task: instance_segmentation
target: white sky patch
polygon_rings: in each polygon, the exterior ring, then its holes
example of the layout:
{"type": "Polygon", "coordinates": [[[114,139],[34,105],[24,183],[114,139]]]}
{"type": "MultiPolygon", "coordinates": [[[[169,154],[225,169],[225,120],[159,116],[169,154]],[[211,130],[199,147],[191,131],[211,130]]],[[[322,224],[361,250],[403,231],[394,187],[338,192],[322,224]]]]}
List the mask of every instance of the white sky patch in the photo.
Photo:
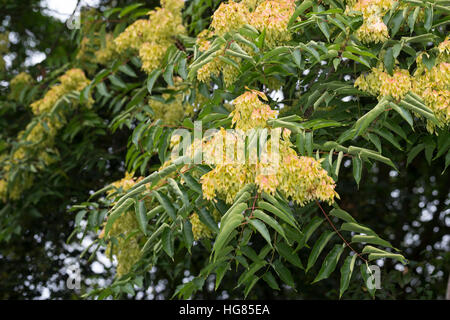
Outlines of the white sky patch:
{"type": "MultiPolygon", "coordinates": [[[[65,1],[57,0],[42,0],[42,6],[48,8],[48,10],[45,10],[45,13],[58,19],[65,22],[70,16],[74,11],[78,0],[63,0],[65,1]]],[[[86,6],[98,7],[99,1],[97,0],[82,0],[79,5],[78,10],[82,7],[88,5],[86,6]]]]}
{"type": "Polygon", "coordinates": [[[27,58],[26,59],[24,63],[25,66],[32,66],[42,62],[46,58],[46,54],[42,52],[35,51],[27,58]]]}
{"type": "Polygon", "coordinates": [[[57,0],[43,0],[42,2],[42,6],[47,8],[50,10],[45,10],[45,13],[58,19],[62,21],[65,21],[73,12],[76,6],[77,2],[77,0],[63,0],[65,1],[57,0]]]}

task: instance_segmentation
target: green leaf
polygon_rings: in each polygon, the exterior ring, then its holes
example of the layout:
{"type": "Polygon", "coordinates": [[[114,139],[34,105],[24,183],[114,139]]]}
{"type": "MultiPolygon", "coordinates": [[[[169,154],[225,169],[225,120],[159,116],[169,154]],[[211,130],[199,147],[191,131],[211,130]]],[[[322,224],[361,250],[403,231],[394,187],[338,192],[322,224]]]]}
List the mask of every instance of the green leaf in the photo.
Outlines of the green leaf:
{"type": "Polygon", "coordinates": [[[335,58],[334,60],[333,58],[333,66],[335,70],[336,72],[340,63],[340,59],[339,58],[335,58]]]}
{"type": "Polygon", "coordinates": [[[174,252],[174,244],[172,238],[172,230],[169,228],[165,228],[163,232],[162,233],[162,241],[163,249],[167,254],[169,257],[173,258],[174,252]]]}
{"type": "Polygon", "coordinates": [[[138,4],[133,4],[128,6],[123,9],[119,15],[119,18],[121,18],[128,14],[139,7],[143,5],[142,3],[136,3],[138,4]]]}
{"type": "Polygon", "coordinates": [[[147,89],[150,94],[152,93],[152,90],[155,83],[157,79],[160,75],[162,71],[160,70],[162,69],[154,69],[149,75],[147,81],[147,89]]]}
{"type": "Polygon", "coordinates": [[[165,210],[172,219],[175,220],[176,218],[176,211],[168,197],[163,194],[158,192],[159,191],[153,191],[152,193],[154,194],[159,203],[163,206],[165,210]]]}
{"type": "Polygon", "coordinates": [[[377,135],[369,133],[367,133],[367,137],[376,147],[379,153],[380,152],[381,154],[382,150],[381,141],[377,135]]]}
{"type": "Polygon", "coordinates": [[[377,57],[369,51],[363,50],[355,46],[346,46],[345,48],[345,52],[346,51],[357,54],[366,56],[372,58],[377,59],[377,57]]]}
{"type": "Polygon", "coordinates": [[[408,154],[407,161],[407,166],[411,163],[418,154],[423,150],[424,150],[425,146],[424,144],[418,144],[412,148],[408,154]]]}
{"type": "Polygon", "coordinates": [[[282,211],[276,207],[264,201],[259,201],[258,203],[258,207],[259,207],[274,214],[284,221],[290,225],[295,228],[297,228],[294,218],[290,215],[282,211]]]}
{"type": "Polygon", "coordinates": [[[403,255],[399,254],[396,254],[368,245],[366,246],[365,246],[362,252],[363,254],[365,253],[369,253],[368,260],[369,261],[385,258],[388,258],[396,260],[400,262],[405,265],[408,263],[408,262],[403,255]]]}
{"type": "Polygon", "coordinates": [[[186,246],[189,252],[191,252],[191,248],[194,240],[193,238],[192,225],[188,219],[184,222],[183,227],[183,234],[186,246]]]}
{"type": "Polygon", "coordinates": [[[244,299],[246,299],[249,293],[256,283],[258,280],[259,282],[259,277],[255,276],[254,275],[251,279],[251,280],[247,286],[246,287],[244,291],[244,299]]]}
{"type": "Polygon", "coordinates": [[[393,48],[391,47],[387,49],[385,54],[384,57],[384,64],[389,74],[392,75],[393,73],[393,71],[395,60],[393,53],[393,48]]]}
{"type": "Polygon", "coordinates": [[[425,157],[429,165],[431,165],[431,161],[432,159],[433,153],[436,147],[436,143],[434,141],[431,137],[426,137],[424,143],[425,141],[425,157]]]}
{"type": "Polygon", "coordinates": [[[346,51],[344,51],[342,55],[342,57],[353,60],[366,66],[369,68],[371,68],[371,66],[367,60],[366,62],[366,59],[360,56],[357,56],[350,52],[346,51]]]}
{"type": "Polygon", "coordinates": [[[302,241],[299,247],[301,248],[307,244],[307,242],[315,230],[321,225],[323,221],[324,220],[317,217],[313,217],[311,221],[309,223],[303,230],[304,236],[302,237],[302,241]]]}
{"type": "Polygon", "coordinates": [[[342,224],[341,229],[341,230],[367,234],[367,235],[371,235],[376,236],[376,233],[369,228],[366,227],[354,222],[346,222],[342,224]]]}
{"type": "Polygon", "coordinates": [[[397,140],[392,133],[386,130],[380,130],[376,128],[374,128],[371,130],[388,141],[395,147],[401,151],[403,151],[403,149],[397,140]]]}
{"type": "Polygon", "coordinates": [[[389,22],[390,32],[390,37],[393,38],[398,31],[399,30],[404,18],[403,14],[403,10],[398,10],[395,15],[391,18],[389,22]]]}
{"type": "Polygon", "coordinates": [[[198,210],[198,215],[201,222],[203,223],[210,229],[216,233],[220,232],[219,231],[219,229],[216,223],[211,215],[205,207],[203,207],[198,210]]]}
{"type": "Polygon", "coordinates": [[[178,63],[178,66],[177,71],[179,75],[180,75],[183,80],[186,80],[187,78],[187,70],[186,63],[187,65],[187,60],[186,58],[182,58],[178,63]]]}
{"type": "Polygon", "coordinates": [[[328,41],[330,41],[330,31],[327,23],[319,18],[317,20],[317,24],[322,33],[324,34],[328,41]]]}
{"type": "Polygon", "coordinates": [[[301,53],[299,49],[297,48],[295,48],[292,52],[292,56],[294,60],[294,61],[298,68],[301,68],[301,53]]]}
{"type": "MultiPolygon", "coordinates": [[[[163,75],[163,77],[166,82],[169,86],[173,86],[174,85],[173,80],[173,76],[174,66],[173,64],[169,64],[165,69],[163,75]]],[[[151,93],[151,90],[148,91],[151,93]]]]}
{"type": "Polygon", "coordinates": [[[251,264],[248,269],[248,270],[241,274],[241,275],[238,280],[237,286],[235,287],[238,287],[244,283],[252,279],[255,273],[267,264],[267,262],[263,260],[261,260],[251,264]]]}
{"type": "Polygon", "coordinates": [[[313,136],[312,132],[306,132],[305,135],[305,148],[307,152],[308,156],[310,156],[311,157],[313,153],[313,136]]]}
{"type": "Polygon", "coordinates": [[[101,83],[98,83],[96,87],[99,92],[102,96],[109,97],[110,95],[107,90],[106,86],[104,82],[99,82],[101,83]]]}
{"type": "Polygon", "coordinates": [[[332,216],[338,217],[338,218],[347,222],[351,222],[356,223],[356,221],[350,214],[343,210],[338,208],[333,208],[330,212],[329,214],[332,216]]]}
{"type": "Polygon", "coordinates": [[[136,78],[137,76],[133,69],[126,64],[122,64],[124,65],[119,66],[118,70],[119,70],[129,76],[132,77],[136,78]]]}
{"type": "Polygon", "coordinates": [[[169,225],[165,223],[163,223],[156,231],[152,233],[150,237],[149,237],[141,250],[141,254],[142,254],[149,250],[151,246],[158,236],[167,228],[171,229],[170,228],[169,225]]]}
{"type": "Polygon", "coordinates": [[[429,54],[427,53],[422,55],[422,61],[423,63],[430,72],[435,65],[436,61],[436,57],[432,54],[429,54]]]}
{"type": "Polygon", "coordinates": [[[224,262],[217,267],[216,271],[216,275],[215,290],[217,290],[225,274],[230,268],[230,263],[228,262],[224,262]]]}
{"type": "Polygon", "coordinates": [[[139,141],[142,135],[142,134],[147,127],[147,124],[145,123],[140,123],[135,129],[133,132],[132,137],[132,141],[137,148],[139,148],[139,141]]]}
{"type": "Polygon", "coordinates": [[[359,243],[368,243],[380,245],[391,248],[393,248],[391,244],[388,242],[382,239],[377,236],[371,235],[356,235],[352,237],[352,242],[359,243]]]}
{"type": "Polygon", "coordinates": [[[377,105],[368,112],[358,119],[354,126],[356,130],[354,137],[355,137],[364,133],[365,131],[369,126],[378,116],[384,112],[388,103],[389,102],[385,100],[381,100],[377,105]]]}
{"type": "Polygon", "coordinates": [[[340,270],[341,271],[340,286],[340,293],[339,297],[341,298],[343,294],[348,288],[352,275],[357,256],[356,254],[352,256],[348,256],[345,260],[340,270]]]}
{"type": "Polygon", "coordinates": [[[180,175],[188,187],[192,190],[199,194],[202,194],[202,188],[201,184],[188,173],[181,173],[180,175]]]}
{"type": "Polygon", "coordinates": [[[266,226],[261,220],[255,219],[247,219],[247,220],[263,237],[268,243],[272,248],[271,238],[270,235],[266,226]]]}
{"type": "Polygon", "coordinates": [[[284,231],[277,221],[265,213],[258,209],[253,212],[254,217],[255,217],[263,221],[270,226],[282,236],[287,240],[286,236],[284,231]]]}
{"type": "Polygon", "coordinates": [[[276,290],[280,290],[280,289],[275,278],[271,272],[269,271],[265,273],[262,278],[272,289],[276,290]]]}
{"type": "Polygon", "coordinates": [[[305,0],[307,1],[303,1],[296,9],[290,19],[288,23],[288,27],[292,26],[292,25],[303,12],[310,8],[313,4],[314,3],[310,0],[305,0]]]}
{"type": "Polygon", "coordinates": [[[410,31],[411,35],[414,31],[414,26],[421,8],[419,6],[417,7],[416,7],[414,11],[410,13],[409,17],[408,18],[408,25],[410,29],[410,31]]]}
{"type": "Polygon", "coordinates": [[[295,288],[295,283],[292,276],[291,272],[288,270],[280,260],[276,260],[273,264],[273,267],[275,271],[283,282],[285,282],[285,283],[293,288],[295,288]]]}
{"type": "MultiPolygon", "coordinates": [[[[236,206],[233,211],[228,214],[230,215],[225,218],[225,215],[222,217],[220,229],[219,233],[214,244],[213,250],[217,253],[227,244],[227,242],[231,240],[229,237],[232,231],[240,225],[245,217],[240,213],[247,208],[247,204],[241,203],[236,206]]],[[[217,256],[214,257],[217,258],[217,256]]]]}
{"type": "Polygon", "coordinates": [[[173,192],[177,197],[177,198],[181,199],[184,206],[187,207],[188,207],[190,203],[189,200],[188,195],[183,191],[181,189],[177,182],[173,179],[172,178],[168,178],[167,180],[168,184],[173,192]]]}
{"type": "Polygon", "coordinates": [[[280,242],[276,244],[276,249],[280,255],[292,264],[297,267],[301,269],[305,269],[299,257],[295,254],[293,249],[284,242],[280,242]]]}
{"type": "Polygon", "coordinates": [[[147,214],[144,200],[139,200],[141,201],[137,201],[137,205],[135,207],[135,211],[137,220],[140,228],[144,235],[147,235],[147,214]]]}
{"type": "Polygon", "coordinates": [[[362,161],[360,157],[359,156],[355,156],[352,158],[353,170],[353,175],[356,182],[359,188],[359,183],[361,179],[362,171],[362,161]]]}
{"type": "Polygon", "coordinates": [[[108,77],[108,78],[112,84],[118,87],[123,89],[126,88],[126,84],[117,76],[116,75],[112,75],[108,77]]]}
{"type": "Polygon", "coordinates": [[[127,199],[119,206],[113,211],[110,214],[107,220],[107,222],[105,228],[105,234],[104,232],[105,237],[107,236],[112,226],[116,219],[120,217],[128,208],[134,204],[135,204],[135,200],[130,198],[128,199],[127,199]]]}
{"type": "Polygon", "coordinates": [[[407,121],[409,125],[413,128],[413,119],[409,111],[393,103],[391,105],[392,109],[398,113],[403,119],[407,121]]]}
{"type": "Polygon", "coordinates": [[[305,272],[308,272],[313,265],[314,265],[318,258],[318,257],[326,245],[333,236],[335,233],[332,231],[325,231],[325,232],[321,234],[321,235],[314,245],[314,246],[308,259],[307,267],[305,272]]]}
{"type": "Polygon", "coordinates": [[[424,27],[427,32],[430,31],[431,27],[433,23],[433,7],[431,6],[427,6],[425,9],[425,16],[424,27]]]}
{"type": "Polygon", "coordinates": [[[371,289],[368,284],[370,280],[371,274],[371,272],[367,264],[361,264],[360,269],[362,277],[368,291],[372,297],[374,297],[376,289],[374,285],[371,289]]]}
{"type": "Polygon", "coordinates": [[[336,244],[333,248],[327,255],[324,261],[318,274],[312,283],[318,282],[319,281],[328,278],[335,269],[341,255],[345,247],[345,243],[344,245],[340,244],[336,244]]]}

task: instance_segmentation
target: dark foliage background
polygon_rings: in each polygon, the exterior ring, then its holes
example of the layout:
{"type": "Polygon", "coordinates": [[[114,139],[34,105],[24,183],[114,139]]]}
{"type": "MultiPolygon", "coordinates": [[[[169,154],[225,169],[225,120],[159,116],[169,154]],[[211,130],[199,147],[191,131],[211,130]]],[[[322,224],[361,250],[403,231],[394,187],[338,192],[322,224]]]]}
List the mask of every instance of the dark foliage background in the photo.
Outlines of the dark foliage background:
{"type": "MultiPolygon", "coordinates": [[[[113,267],[100,258],[96,263],[103,264],[103,272],[95,274],[87,260],[88,256],[78,259],[84,247],[66,242],[73,229],[74,214],[67,211],[68,206],[87,199],[89,190],[97,190],[107,183],[122,178],[127,141],[130,133],[127,129],[119,130],[112,134],[106,130],[98,131],[107,125],[101,120],[111,118],[110,111],[98,108],[96,126],[86,125],[80,120],[81,129],[71,141],[62,131],[56,140],[62,159],[42,172],[33,187],[26,192],[20,201],[0,204],[0,299],[31,299],[40,297],[45,288],[50,298],[77,299],[90,288],[111,280],[113,267]],[[79,262],[83,279],[81,291],[74,291],[66,288],[67,273],[64,269],[74,261],[79,262]]],[[[402,162],[399,175],[386,166],[367,168],[363,171],[363,183],[358,191],[350,170],[343,170],[338,189],[342,208],[352,213],[357,220],[366,224],[402,251],[411,263],[404,268],[390,259],[382,267],[382,290],[377,291],[377,299],[443,299],[446,293],[450,262],[449,246],[450,204],[449,171],[441,173],[445,161],[442,157],[429,166],[425,158],[419,155],[408,167],[402,162]]],[[[8,50],[14,57],[6,71],[0,73],[0,122],[1,144],[6,143],[6,137],[13,137],[30,121],[31,113],[27,105],[15,104],[6,101],[8,93],[7,81],[20,71],[26,70],[35,77],[46,75],[74,58],[76,45],[64,23],[48,14],[44,6],[46,1],[32,0],[0,0],[0,33],[11,32],[15,38],[8,50]],[[24,61],[36,52],[46,53],[46,59],[41,63],[31,66],[24,65],[24,61]]],[[[338,296],[339,278],[337,273],[315,285],[308,285],[314,278],[302,274],[296,277],[298,292],[287,289],[276,292],[259,282],[250,295],[250,299],[334,299],[338,296]]],[[[136,294],[138,298],[169,298],[179,280],[189,276],[183,272],[182,258],[166,267],[180,271],[175,278],[163,268],[152,272],[149,280],[154,289],[136,294]]],[[[233,290],[235,281],[229,273],[222,283],[224,290],[218,298],[233,298],[237,296],[233,290]]],[[[194,297],[205,299],[218,297],[212,286],[205,285],[205,290],[194,297]]],[[[189,263],[194,271],[197,262],[209,258],[195,249],[189,263]]],[[[368,299],[367,295],[357,287],[345,296],[349,299],[368,299]]],[[[100,1],[99,9],[124,5],[131,1],[100,1]]],[[[146,1],[146,7],[154,7],[156,1],[146,1]]],[[[319,211],[307,213],[321,215],[319,211]]]]}

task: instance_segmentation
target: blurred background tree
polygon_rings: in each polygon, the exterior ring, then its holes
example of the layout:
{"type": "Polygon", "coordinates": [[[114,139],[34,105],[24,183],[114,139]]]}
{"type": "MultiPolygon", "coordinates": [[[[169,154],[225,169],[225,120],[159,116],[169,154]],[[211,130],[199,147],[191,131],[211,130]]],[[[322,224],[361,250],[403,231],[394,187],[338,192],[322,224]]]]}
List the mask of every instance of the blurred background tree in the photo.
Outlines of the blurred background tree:
{"type": "MultiPolygon", "coordinates": [[[[93,113],[74,113],[71,118],[71,125],[57,135],[56,143],[61,159],[41,172],[32,187],[23,194],[20,200],[0,204],[0,247],[0,299],[62,298],[77,299],[92,288],[111,283],[115,267],[105,257],[103,251],[91,252],[79,259],[80,254],[93,240],[88,237],[79,246],[67,241],[74,227],[74,213],[68,212],[70,206],[87,200],[89,193],[123,177],[128,139],[132,131],[126,127],[111,133],[107,128],[108,123],[118,112],[98,105],[93,113]],[[74,263],[80,264],[83,283],[80,291],[66,289],[67,276],[66,268],[74,263]],[[92,252],[95,263],[86,260],[92,252]]],[[[410,263],[407,267],[389,260],[382,267],[382,289],[377,292],[377,298],[392,299],[443,299],[446,293],[450,262],[450,233],[450,177],[448,171],[441,173],[446,161],[441,157],[430,166],[424,156],[417,156],[408,166],[399,157],[400,174],[384,166],[376,166],[362,172],[365,183],[358,190],[349,169],[343,172],[337,190],[341,197],[341,207],[353,213],[358,220],[368,225],[404,253],[410,263]]],[[[41,83],[39,90],[45,90],[59,70],[69,64],[77,65],[76,59],[81,38],[65,26],[65,21],[55,18],[46,1],[34,0],[0,0],[0,33],[8,38],[7,49],[1,52],[6,66],[0,72],[0,151],[9,147],[17,133],[25,127],[32,117],[28,104],[42,92],[30,92],[20,101],[9,100],[9,81],[20,72],[25,71],[41,83]]],[[[295,277],[297,292],[287,287],[277,292],[258,282],[248,298],[269,299],[332,299],[338,297],[339,279],[338,273],[314,285],[307,284],[313,280],[312,275],[300,275],[295,277]]],[[[176,263],[151,271],[151,289],[137,293],[136,298],[171,298],[177,284],[192,275],[184,272],[186,262],[194,275],[198,273],[203,266],[197,262],[208,259],[206,253],[194,249],[189,261],[180,260],[176,263]]],[[[238,276],[227,273],[219,294],[213,290],[213,279],[193,298],[240,298],[243,294],[233,290],[238,276]]],[[[95,9],[99,17],[106,9],[124,7],[132,1],[99,1],[89,7],[81,1],[77,4],[82,10],[95,9]]],[[[349,299],[365,299],[369,296],[356,285],[345,297],[349,299]]],[[[160,1],[140,1],[149,10],[157,5],[160,1]]],[[[207,21],[210,12],[206,11],[202,14],[207,21]]],[[[321,213],[310,211],[310,215],[321,213]]]]}

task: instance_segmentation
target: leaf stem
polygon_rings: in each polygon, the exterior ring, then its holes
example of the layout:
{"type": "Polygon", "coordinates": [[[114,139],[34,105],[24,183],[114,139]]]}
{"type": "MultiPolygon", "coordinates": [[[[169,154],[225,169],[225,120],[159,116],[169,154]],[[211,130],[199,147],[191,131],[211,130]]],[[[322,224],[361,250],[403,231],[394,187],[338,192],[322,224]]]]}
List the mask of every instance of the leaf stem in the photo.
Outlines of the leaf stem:
{"type": "Polygon", "coordinates": [[[321,210],[323,214],[327,220],[334,230],[338,235],[344,242],[348,248],[349,248],[362,260],[366,263],[368,262],[366,259],[361,256],[361,254],[356,251],[341,234],[337,229],[331,220],[328,215],[317,200],[316,199],[316,203],[321,210]]]}

